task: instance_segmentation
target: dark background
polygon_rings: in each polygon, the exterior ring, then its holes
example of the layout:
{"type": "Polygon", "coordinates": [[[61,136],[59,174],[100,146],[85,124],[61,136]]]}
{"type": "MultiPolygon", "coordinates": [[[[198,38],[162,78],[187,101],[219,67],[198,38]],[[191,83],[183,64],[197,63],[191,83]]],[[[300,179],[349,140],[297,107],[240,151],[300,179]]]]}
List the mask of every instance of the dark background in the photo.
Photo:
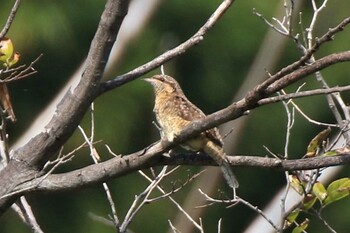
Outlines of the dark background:
{"type": "MultiPolygon", "coordinates": [[[[21,64],[29,63],[42,53],[43,57],[36,66],[38,74],[10,85],[11,99],[19,122],[9,127],[10,142],[14,142],[30,125],[40,112],[55,96],[82,62],[87,53],[105,3],[101,1],[85,0],[37,1],[23,1],[12,27],[7,36],[11,38],[16,48],[22,55],[21,64]]],[[[205,38],[202,43],[165,65],[165,71],[179,81],[189,99],[208,114],[229,105],[235,93],[243,82],[269,28],[257,17],[252,14],[254,8],[270,19],[278,9],[280,1],[274,0],[266,1],[253,0],[249,1],[237,1],[205,38]]],[[[103,160],[111,158],[103,144],[108,144],[116,154],[125,154],[134,152],[157,140],[159,136],[153,124],[153,94],[150,86],[139,79],[103,95],[95,103],[95,139],[103,141],[96,146],[103,160]]],[[[194,34],[220,2],[193,0],[189,1],[163,1],[138,38],[132,41],[126,49],[121,62],[108,75],[107,79],[128,71],[148,61],[194,34]]],[[[28,197],[38,221],[45,232],[61,233],[66,232],[95,232],[104,233],[115,232],[114,228],[94,221],[88,216],[89,212],[106,217],[110,210],[101,185],[82,190],[66,193],[32,195],[28,197]]],[[[248,123],[240,137],[238,149],[231,153],[267,155],[263,144],[276,154],[283,154],[287,118],[282,104],[278,103],[251,111],[248,123]]],[[[262,209],[279,189],[285,185],[284,172],[251,168],[236,168],[235,172],[241,182],[240,195],[262,209]]],[[[209,207],[203,218],[205,232],[216,232],[217,221],[223,217],[223,232],[241,232],[255,216],[254,212],[242,206],[227,209],[219,204],[209,207]]],[[[169,228],[167,219],[173,219],[178,211],[167,199],[145,206],[133,221],[130,227],[134,232],[165,232],[169,228]]],[[[134,199],[134,195],[140,193],[148,183],[139,175],[135,173],[109,182],[121,220],[134,199]]],[[[297,113],[296,120],[292,133],[289,153],[293,158],[302,156],[310,139],[324,128],[309,123],[297,113]]],[[[328,2],[327,7],[319,16],[314,36],[319,36],[348,16],[350,3],[345,0],[337,0],[328,2]]],[[[335,123],[324,97],[313,97],[296,101],[309,116],[319,121],[335,123]]],[[[349,203],[347,199],[326,208],[323,213],[326,220],[340,232],[348,230],[349,203]]],[[[348,64],[339,64],[322,72],[330,85],[348,84],[350,70],[348,64]]],[[[31,232],[10,209],[0,220],[0,232],[31,232]]],[[[326,45],[317,53],[317,57],[331,53],[349,49],[349,28],[336,36],[336,40],[326,45]]],[[[292,41],[288,41],[275,69],[271,73],[296,60],[300,55],[292,41]]],[[[87,149],[83,149],[72,162],[59,168],[59,172],[68,171],[91,163],[87,149]]],[[[66,145],[63,151],[68,152],[84,141],[80,133],[76,132],[66,145]]],[[[311,7],[309,1],[304,1],[302,19],[304,28],[310,23],[311,7]]],[[[183,180],[199,168],[184,167],[174,176],[174,180],[183,180]]],[[[4,24],[12,5],[12,0],[1,4],[0,24],[4,24]]],[[[325,229],[319,221],[312,219],[309,232],[319,232],[325,229]]],[[[181,204],[190,188],[186,188],[174,196],[181,204]]],[[[87,114],[81,125],[89,132],[90,114],[87,114]]],[[[313,77],[309,77],[305,88],[318,87],[313,77]]],[[[340,177],[349,175],[344,169],[340,177]]],[[[144,77],[160,72],[156,70],[144,77]]],[[[297,84],[288,90],[295,91],[297,84]]],[[[296,32],[301,27],[296,23],[296,32]]],[[[348,101],[347,94],[343,98],[348,101]]]]}

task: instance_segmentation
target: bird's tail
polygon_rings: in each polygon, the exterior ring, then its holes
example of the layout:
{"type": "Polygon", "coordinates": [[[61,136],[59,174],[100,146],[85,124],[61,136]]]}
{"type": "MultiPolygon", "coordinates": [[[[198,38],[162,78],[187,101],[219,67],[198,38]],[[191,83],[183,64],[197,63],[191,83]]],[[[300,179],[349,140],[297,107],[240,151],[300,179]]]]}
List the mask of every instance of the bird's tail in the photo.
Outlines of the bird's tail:
{"type": "Polygon", "coordinates": [[[228,163],[226,159],[225,159],[220,166],[221,169],[224,177],[226,180],[229,186],[234,189],[239,187],[239,183],[231,168],[229,163],[228,163]]]}
{"type": "Polygon", "coordinates": [[[233,173],[229,163],[224,152],[222,148],[211,141],[208,141],[205,147],[204,148],[204,152],[211,156],[220,167],[222,171],[223,175],[227,182],[230,187],[234,189],[238,188],[239,184],[234,174],[233,173]]]}

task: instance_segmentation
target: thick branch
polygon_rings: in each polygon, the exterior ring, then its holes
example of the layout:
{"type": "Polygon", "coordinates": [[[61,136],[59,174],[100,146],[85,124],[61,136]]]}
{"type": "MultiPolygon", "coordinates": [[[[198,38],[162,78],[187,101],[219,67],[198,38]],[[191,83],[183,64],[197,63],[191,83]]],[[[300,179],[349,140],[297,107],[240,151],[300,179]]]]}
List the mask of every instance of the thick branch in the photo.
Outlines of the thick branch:
{"type": "Polygon", "coordinates": [[[315,61],[315,62],[310,65],[301,68],[283,77],[277,81],[266,88],[265,93],[268,95],[275,93],[285,87],[309,75],[335,64],[347,61],[350,61],[350,51],[344,51],[346,52],[336,53],[332,54],[315,61]]]}
{"type": "MultiPolygon", "coordinates": [[[[36,181],[34,180],[18,187],[18,189],[24,189],[31,186],[36,187],[31,191],[39,191],[52,192],[76,189],[107,181],[111,179],[116,178],[140,169],[145,169],[150,167],[166,165],[179,165],[202,166],[218,166],[209,156],[202,154],[191,154],[180,154],[172,157],[158,156],[154,156],[134,154],[128,156],[111,159],[107,161],[70,172],[62,174],[54,174],[50,175],[44,180],[40,184],[36,185],[36,181]]],[[[253,167],[269,169],[276,169],[282,171],[307,170],[328,167],[350,163],[350,154],[330,157],[317,157],[304,159],[286,160],[281,160],[274,158],[270,158],[259,156],[228,156],[229,161],[234,166],[253,167]]],[[[159,144],[155,147],[160,149],[159,144]]]]}
{"type": "MultiPolygon", "coordinates": [[[[71,88],[66,94],[57,107],[56,111],[48,125],[46,125],[41,133],[35,136],[26,144],[22,147],[14,151],[11,162],[0,173],[0,196],[10,192],[16,186],[35,177],[31,176],[24,177],[19,175],[28,171],[37,171],[37,176],[39,171],[44,164],[66,141],[72,134],[91,103],[97,96],[103,72],[111,49],[115,40],[121,24],[127,12],[128,5],[128,1],[122,0],[109,0],[102,15],[87,58],[85,71],[77,86],[71,88]],[[21,166],[21,170],[15,169],[21,166]]],[[[0,215],[12,204],[13,198],[11,199],[2,199],[0,202],[0,215]]]]}
{"type": "MultiPolygon", "coordinates": [[[[147,150],[138,152],[121,158],[116,158],[105,162],[98,165],[94,165],[62,175],[52,175],[37,186],[37,190],[49,190],[44,187],[51,187],[50,190],[57,188],[57,190],[68,189],[73,189],[97,183],[127,174],[133,171],[153,166],[168,164],[173,165],[177,164],[198,165],[215,165],[214,162],[205,156],[184,156],[170,159],[160,156],[156,156],[170,149],[194,135],[205,130],[218,125],[231,119],[235,119],[243,115],[245,111],[256,107],[256,105],[251,105],[245,98],[224,109],[214,113],[200,120],[192,122],[173,142],[164,141],[156,144],[147,150]]],[[[286,161],[282,161],[275,159],[257,157],[243,156],[235,156],[229,158],[233,165],[240,166],[253,166],[271,168],[277,168],[285,170],[310,169],[337,165],[349,162],[350,156],[342,156],[286,161]]],[[[330,55],[325,58],[299,70],[310,69],[321,69],[337,62],[334,61],[323,63],[331,58],[337,60],[337,56],[330,55]],[[324,64],[319,67],[319,63],[324,64]]],[[[290,74],[296,79],[304,77],[304,73],[298,70],[290,74]]]]}

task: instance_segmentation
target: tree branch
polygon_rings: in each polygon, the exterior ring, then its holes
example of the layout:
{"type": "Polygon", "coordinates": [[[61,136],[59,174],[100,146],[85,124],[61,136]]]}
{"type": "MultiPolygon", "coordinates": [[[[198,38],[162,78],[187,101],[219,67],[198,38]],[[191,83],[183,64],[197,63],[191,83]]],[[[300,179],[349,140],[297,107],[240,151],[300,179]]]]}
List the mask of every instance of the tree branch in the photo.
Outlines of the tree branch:
{"type": "Polygon", "coordinates": [[[5,37],[8,31],[9,30],[14,19],[20,4],[20,0],[16,0],[15,4],[13,6],[10,14],[9,17],[8,17],[5,25],[0,33],[0,40],[4,37],[5,37]]]}
{"type": "MultiPolygon", "coordinates": [[[[36,184],[34,180],[17,187],[16,190],[25,189],[29,187],[33,187],[31,191],[38,192],[49,192],[64,191],[83,188],[98,183],[105,182],[132,172],[138,170],[156,166],[171,165],[209,166],[218,166],[209,156],[204,154],[186,153],[180,154],[170,157],[162,156],[159,151],[161,143],[157,143],[154,147],[158,149],[151,149],[150,152],[140,156],[140,152],[122,157],[117,157],[101,163],[92,165],[73,171],[61,174],[52,174],[40,183],[36,184]],[[159,156],[153,156],[157,154],[159,156]]],[[[302,159],[286,160],[282,160],[274,158],[269,158],[257,155],[255,156],[241,156],[243,155],[227,156],[229,161],[233,166],[246,167],[252,167],[268,169],[276,169],[280,171],[308,170],[333,166],[342,165],[350,163],[350,153],[337,156],[321,157],[317,157],[302,159]]]]}
{"type": "Polygon", "coordinates": [[[350,51],[340,52],[342,53],[332,54],[327,56],[314,62],[306,67],[303,67],[283,77],[274,84],[270,85],[264,94],[256,91],[259,85],[254,88],[253,91],[247,93],[244,98],[234,103],[223,109],[209,115],[204,118],[194,121],[186,127],[178,137],[174,141],[178,142],[182,142],[191,137],[205,130],[210,129],[224,123],[238,118],[247,113],[248,110],[251,110],[259,106],[259,101],[263,99],[267,96],[275,93],[285,87],[305,77],[310,74],[328,67],[337,63],[346,61],[350,61],[350,51]]]}
{"type": "Polygon", "coordinates": [[[235,0],[224,0],[206,22],[194,35],[184,42],[176,47],[168,51],[148,62],[140,66],[129,72],[122,75],[116,77],[101,84],[100,91],[100,95],[115,88],[125,84],[139,77],[156,68],[160,66],[166,62],[184,53],[189,49],[201,42],[204,38],[205,34],[211,29],[232,4],[235,0]]]}
{"type": "Polygon", "coordinates": [[[306,52],[304,56],[303,56],[297,61],[289,65],[282,69],[274,75],[270,77],[264,82],[258,86],[256,87],[256,91],[259,92],[263,91],[269,86],[274,83],[281,78],[289,74],[303,66],[309,62],[310,62],[310,59],[318,50],[321,46],[322,45],[327,42],[332,41],[336,33],[343,31],[346,26],[350,23],[350,17],[349,17],[345,19],[335,27],[328,30],[328,32],[321,37],[322,38],[316,40],[315,44],[308,50],[306,52]]]}
{"type": "Polygon", "coordinates": [[[333,87],[326,89],[317,89],[305,91],[301,91],[301,92],[287,94],[276,96],[264,98],[262,99],[257,102],[259,106],[288,100],[293,99],[306,97],[318,95],[324,95],[332,93],[350,91],[350,84],[346,86],[337,87],[333,87]]]}
{"type": "MultiPolygon", "coordinates": [[[[226,108],[210,115],[200,120],[192,122],[173,142],[163,141],[156,144],[151,147],[121,158],[115,158],[96,165],[92,165],[78,170],[63,174],[51,175],[39,184],[35,184],[35,180],[28,182],[32,184],[35,191],[52,191],[76,189],[118,177],[140,169],[167,164],[172,165],[214,165],[212,160],[204,156],[185,156],[167,159],[162,156],[157,156],[204,130],[214,127],[230,119],[236,118],[244,114],[244,111],[255,108],[246,99],[242,99],[226,108]]],[[[233,165],[240,166],[253,166],[271,168],[276,168],[285,170],[311,169],[329,166],[333,166],[349,162],[350,156],[321,157],[309,159],[299,160],[283,161],[276,159],[246,156],[235,156],[229,158],[233,165]]],[[[338,56],[329,55],[326,59],[322,59],[300,70],[325,68],[323,61],[330,61],[325,64],[331,65],[336,63],[328,58],[337,60],[338,56]]],[[[305,72],[300,72],[298,69],[288,76],[298,79],[305,76],[305,72]]],[[[23,184],[15,189],[19,190],[24,187],[28,186],[28,183],[23,184]]],[[[341,89],[335,89],[332,91],[338,91],[341,89]]],[[[269,103],[275,102],[271,100],[269,103]]]]}
{"type": "Polygon", "coordinates": [[[335,64],[347,61],[350,61],[350,50],[344,52],[336,53],[326,56],[322,58],[307,66],[300,68],[297,70],[281,78],[277,81],[272,84],[265,89],[265,93],[268,95],[272,94],[293,83],[309,75],[335,64]]]}
{"type": "MultiPolygon", "coordinates": [[[[50,157],[59,150],[59,149],[72,134],[91,103],[98,95],[100,83],[106,63],[122,22],[127,12],[129,1],[121,0],[109,0],[102,15],[96,32],[90,48],[86,62],[86,68],[78,84],[70,89],[63,98],[57,107],[56,111],[51,120],[44,128],[42,132],[30,139],[30,141],[22,147],[17,149],[13,152],[12,159],[7,166],[0,173],[0,196],[10,193],[17,185],[33,179],[40,174],[40,170],[50,157]]],[[[16,196],[6,199],[0,200],[0,215],[14,202],[16,196]]]]}

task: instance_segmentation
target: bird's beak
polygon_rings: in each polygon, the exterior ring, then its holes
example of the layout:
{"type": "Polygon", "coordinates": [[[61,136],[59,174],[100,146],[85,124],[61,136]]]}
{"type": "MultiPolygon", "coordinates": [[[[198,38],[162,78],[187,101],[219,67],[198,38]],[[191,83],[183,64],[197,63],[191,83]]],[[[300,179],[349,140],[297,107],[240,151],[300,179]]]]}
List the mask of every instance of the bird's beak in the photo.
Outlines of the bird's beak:
{"type": "Polygon", "coordinates": [[[147,78],[143,79],[143,80],[149,83],[153,86],[156,86],[156,81],[154,79],[150,78],[147,78]]]}

